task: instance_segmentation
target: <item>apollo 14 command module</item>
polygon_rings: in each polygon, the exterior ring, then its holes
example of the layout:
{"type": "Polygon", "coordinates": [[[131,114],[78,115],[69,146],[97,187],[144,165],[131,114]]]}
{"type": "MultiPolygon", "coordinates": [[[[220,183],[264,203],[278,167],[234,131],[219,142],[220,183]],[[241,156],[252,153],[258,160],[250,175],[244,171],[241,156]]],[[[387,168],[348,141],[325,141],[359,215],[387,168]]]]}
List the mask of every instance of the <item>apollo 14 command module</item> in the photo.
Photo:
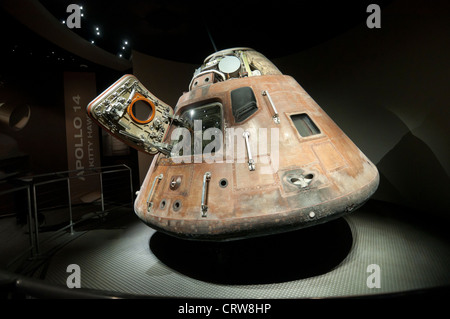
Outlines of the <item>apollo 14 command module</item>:
{"type": "Polygon", "coordinates": [[[125,75],[101,94],[88,105],[87,112],[100,126],[139,151],[155,155],[134,204],[135,213],[144,223],[157,230],[181,238],[201,240],[227,240],[259,236],[293,230],[333,220],[358,208],[375,192],[379,183],[379,175],[376,167],[343,132],[292,77],[284,75],[263,55],[249,48],[234,48],[213,53],[206,58],[201,66],[196,70],[187,91],[182,94],[174,108],[157,98],[134,75],[125,75]]]}

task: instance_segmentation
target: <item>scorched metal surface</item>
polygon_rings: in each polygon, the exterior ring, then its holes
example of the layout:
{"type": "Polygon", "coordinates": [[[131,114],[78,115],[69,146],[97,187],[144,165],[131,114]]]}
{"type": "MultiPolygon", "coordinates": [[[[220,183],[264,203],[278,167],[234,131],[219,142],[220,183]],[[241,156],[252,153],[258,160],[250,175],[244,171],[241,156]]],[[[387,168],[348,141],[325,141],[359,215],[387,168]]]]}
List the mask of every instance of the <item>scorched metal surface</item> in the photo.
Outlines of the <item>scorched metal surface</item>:
{"type": "Polygon", "coordinates": [[[298,229],[329,221],[351,212],[363,204],[378,189],[379,177],[376,167],[358,148],[292,77],[283,74],[261,54],[249,48],[234,48],[211,54],[195,72],[188,91],[182,95],[174,109],[155,97],[133,75],[125,75],[90,104],[87,109],[89,115],[106,130],[139,150],[155,155],[135,202],[134,211],[142,221],[154,229],[179,237],[200,240],[227,240],[258,236],[298,229]],[[145,102],[150,111],[147,117],[139,119],[134,109],[138,100],[145,102]]]}

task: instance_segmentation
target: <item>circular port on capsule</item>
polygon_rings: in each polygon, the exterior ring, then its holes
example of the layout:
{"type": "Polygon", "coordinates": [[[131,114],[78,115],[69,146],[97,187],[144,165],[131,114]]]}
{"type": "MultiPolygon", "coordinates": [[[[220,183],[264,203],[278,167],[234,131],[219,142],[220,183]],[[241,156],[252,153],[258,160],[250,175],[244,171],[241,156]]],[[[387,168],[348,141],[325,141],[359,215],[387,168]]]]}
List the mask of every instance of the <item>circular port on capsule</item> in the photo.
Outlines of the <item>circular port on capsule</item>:
{"type": "Polygon", "coordinates": [[[312,180],[314,176],[313,174],[309,174],[305,175],[296,175],[288,177],[288,181],[292,184],[296,186],[303,187],[301,188],[307,187],[312,180]]]}
{"type": "Polygon", "coordinates": [[[180,210],[182,205],[181,202],[182,201],[177,200],[173,203],[172,207],[174,211],[176,211],[180,210]]]}
{"type": "Polygon", "coordinates": [[[176,176],[172,177],[170,184],[170,188],[171,190],[175,190],[178,189],[181,183],[182,179],[180,176],[176,176]]]}
{"type": "Polygon", "coordinates": [[[226,178],[224,178],[219,181],[219,186],[222,188],[226,188],[228,186],[228,182],[226,178]]]}
{"type": "Polygon", "coordinates": [[[136,97],[132,101],[132,103],[128,106],[127,111],[131,118],[136,122],[140,124],[146,124],[152,121],[155,116],[155,106],[150,100],[139,94],[136,94],[136,97]]]}

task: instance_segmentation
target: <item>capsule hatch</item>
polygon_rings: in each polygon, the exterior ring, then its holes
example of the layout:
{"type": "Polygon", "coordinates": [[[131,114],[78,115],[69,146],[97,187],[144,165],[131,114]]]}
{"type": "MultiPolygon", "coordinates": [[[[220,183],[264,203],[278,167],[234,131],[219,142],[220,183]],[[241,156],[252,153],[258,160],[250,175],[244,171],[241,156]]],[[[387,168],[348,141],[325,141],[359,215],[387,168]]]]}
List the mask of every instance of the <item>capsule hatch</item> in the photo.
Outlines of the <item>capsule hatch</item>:
{"type": "Polygon", "coordinates": [[[170,154],[170,145],[164,143],[165,136],[171,124],[178,120],[173,115],[173,108],[157,98],[149,91],[145,87],[134,75],[125,75],[107,89],[89,104],[87,108],[88,115],[93,119],[104,129],[116,137],[138,150],[150,154],[155,154],[159,152],[165,154],[170,154]]]}

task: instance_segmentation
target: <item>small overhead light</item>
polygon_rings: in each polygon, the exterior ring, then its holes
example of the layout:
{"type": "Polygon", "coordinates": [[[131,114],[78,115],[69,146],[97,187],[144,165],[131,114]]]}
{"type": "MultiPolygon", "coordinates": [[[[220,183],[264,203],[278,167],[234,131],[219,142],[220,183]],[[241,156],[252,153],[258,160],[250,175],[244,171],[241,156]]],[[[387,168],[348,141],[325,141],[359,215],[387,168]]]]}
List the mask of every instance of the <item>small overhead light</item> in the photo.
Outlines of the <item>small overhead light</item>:
{"type": "Polygon", "coordinates": [[[81,13],[81,17],[84,17],[84,15],[85,14],[81,13]]]}
{"type": "Polygon", "coordinates": [[[99,28],[97,26],[96,29],[95,27],[96,31],[99,31],[99,28]]]}
{"type": "Polygon", "coordinates": [[[92,40],[91,43],[92,44],[96,43],[92,40]]]}
{"type": "Polygon", "coordinates": [[[80,6],[80,10],[83,10],[83,6],[80,6]]]}
{"type": "Polygon", "coordinates": [[[123,46],[122,49],[125,50],[125,46],[123,46]]]}
{"type": "Polygon", "coordinates": [[[128,45],[128,41],[124,41],[124,44],[127,45],[128,45]]]}
{"type": "Polygon", "coordinates": [[[100,32],[97,32],[97,35],[100,35],[100,32]]]}
{"type": "Polygon", "coordinates": [[[62,24],[65,24],[66,23],[64,19],[62,22],[62,24]]]}

